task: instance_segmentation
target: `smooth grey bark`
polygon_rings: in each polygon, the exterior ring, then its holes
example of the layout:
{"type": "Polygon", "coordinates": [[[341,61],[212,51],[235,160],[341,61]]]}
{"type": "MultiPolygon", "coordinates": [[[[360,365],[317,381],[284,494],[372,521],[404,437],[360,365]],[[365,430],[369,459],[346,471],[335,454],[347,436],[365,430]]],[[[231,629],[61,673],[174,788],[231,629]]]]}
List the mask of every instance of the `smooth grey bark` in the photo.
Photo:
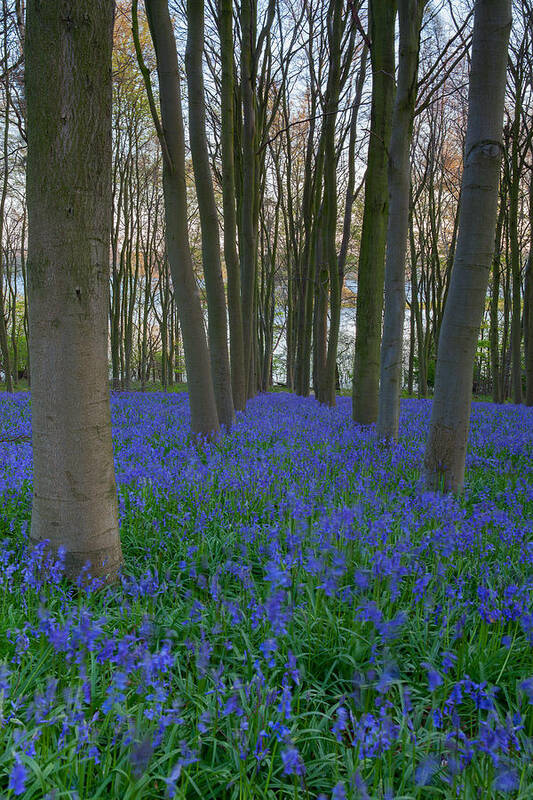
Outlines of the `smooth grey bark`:
{"type": "Polygon", "coordinates": [[[430,427],[424,458],[424,479],[427,487],[434,490],[457,491],[463,487],[472,391],[473,368],[479,330],[484,308],[495,236],[502,143],[503,116],[509,35],[511,26],[511,0],[476,0],[469,88],[468,117],[459,217],[459,229],[453,269],[439,339],[435,387],[430,427]]]}
{"type": "Polygon", "coordinates": [[[236,196],[234,151],[234,121],[235,115],[233,70],[234,66],[233,37],[233,0],[220,0],[219,19],[219,31],[221,46],[221,147],[224,236],[224,254],[227,276],[227,288],[230,340],[231,372],[233,399],[235,410],[244,410],[246,403],[246,381],[242,316],[240,267],[237,243],[236,196]]]}
{"type": "Polygon", "coordinates": [[[416,99],[420,32],[425,0],[398,0],[399,32],[400,37],[399,50],[398,82],[394,106],[388,166],[389,212],[387,235],[385,273],[385,303],[383,333],[381,347],[379,406],[377,429],[377,438],[397,442],[399,429],[400,399],[402,376],[403,334],[405,307],[405,263],[409,225],[410,183],[410,152],[416,99]]]}
{"type": "Polygon", "coordinates": [[[203,270],[205,279],[208,309],[208,333],[212,378],[219,423],[229,429],[233,426],[235,419],[229,358],[225,292],[221,266],[218,215],[213,186],[207,141],[205,119],[205,94],[202,65],[204,37],[204,0],[187,0],[188,31],[185,60],[188,86],[189,133],[195,183],[201,225],[203,270]]]}
{"type": "Polygon", "coordinates": [[[72,0],[57,4],[29,0],[27,11],[25,76],[28,126],[28,152],[27,161],[29,337],[32,371],[33,504],[30,541],[34,544],[48,540],[53,551],[66,548],[66,575],[76,579],[90,561],[90,575],[112,579],[122,562],[112,444],[107,364],[109,280],[109,251],[111,216],[111,57],[114,4],[112,0],[89,0],[82,5],[72,0]]]}
{"type": "MultiPolygon", "coordinates": [[[[185,148],[177,51],[167,0],[146,0],[145,6],[151,35],[156,55],[159,84],[160,122],[155,105],[148,71],[143,61],[139,43],[138,32],[134,30],[137,55],[147,90],[151,109],[163,153],[163,187],[165,204],[166,238],[167,252],[183,339],[191,417],[191,426],[194,434],[210,437],[217,436],[219,427],[199,290],[195,278],[189,243],[185,167],[185,148]]],[[[137,3],[133,2],[132,7],[135,28],[137,3]]]]}

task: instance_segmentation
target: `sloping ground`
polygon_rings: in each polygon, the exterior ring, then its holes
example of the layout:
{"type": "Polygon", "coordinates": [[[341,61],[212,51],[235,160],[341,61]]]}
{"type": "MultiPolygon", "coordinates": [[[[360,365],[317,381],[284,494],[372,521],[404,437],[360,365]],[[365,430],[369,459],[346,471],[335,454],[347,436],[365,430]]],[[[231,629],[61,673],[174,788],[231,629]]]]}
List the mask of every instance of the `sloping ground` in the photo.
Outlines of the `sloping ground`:
{"type": "MultiPolygon", "coordinates": [[[[474,405],[466,489],[461,499],[422,492],[418,484],[430,407],[428,402],[403,401],[400,445],[386,451],[368,431],[352,425],[346,398],[332,411],[286,394],[254,399],[230,435],[197,451],[188,440],[187,396],[124,394],[113,397],[114,436],[126,567],[121,586],[93,593],[63,584],[59,564],[38,572],[39,555],[24,552],[31,494],[31,445],[23,439],[0,443],[0,526],[5,540],[0,555],[0,788],[7,796],[81,798],[307,798],[326,797],[417,798],[532,797],[533,669],[533,410],[474,405]]],[[[0,438],[29,435],[29,397],[0,395],[0,438]]]]}

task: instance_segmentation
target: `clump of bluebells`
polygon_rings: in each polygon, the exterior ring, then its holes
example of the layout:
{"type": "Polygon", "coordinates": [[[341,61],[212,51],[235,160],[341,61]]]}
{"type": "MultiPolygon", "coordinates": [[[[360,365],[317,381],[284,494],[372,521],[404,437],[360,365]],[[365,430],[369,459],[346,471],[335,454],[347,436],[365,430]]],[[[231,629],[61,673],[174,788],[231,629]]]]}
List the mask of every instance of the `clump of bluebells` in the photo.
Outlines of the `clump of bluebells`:
{"type": "MultiPolygon", "coordinates": [[[[117,586],[99,589],[85,579],[76,587],[62,580],[63,553],[53,560],[42,550],[27,551],[31,495],[31,446],[22,439],[0,444],[0,798],[147,798],[423,798],[532,797],[533,707],[533,410],[515,407],[473,406],[465,493],[457,498],[422,491],[420,473],[431,405],[423,401],[403,401],[400,442],[389,450],[376,441],[373,430],[354,426],[345,398],[332,410],[289,395],[259,396],[238,419],[235,428],[220,441],[197,448],[190,439],[186,395],[129,394],[112,397],[115,456],[126,567],[117,586]]],[[[0,440],[30,432],[29,396],[0,395],[0,440]]]]}

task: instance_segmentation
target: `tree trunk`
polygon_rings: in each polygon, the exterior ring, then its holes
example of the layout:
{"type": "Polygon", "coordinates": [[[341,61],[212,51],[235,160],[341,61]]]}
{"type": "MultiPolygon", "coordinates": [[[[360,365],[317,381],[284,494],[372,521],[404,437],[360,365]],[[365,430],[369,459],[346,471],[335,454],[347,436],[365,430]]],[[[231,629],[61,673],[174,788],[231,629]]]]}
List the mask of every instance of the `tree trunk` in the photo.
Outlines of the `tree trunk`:
{"type": "Polygon", "coordinates": [[[457,491],[463,486],[472,392],[473,367],[480,324],[483,313],[493,250],[497,212],[499,177],[502,147],[502,130],[509,34],[511,26],[511,0],[477,0],[475,11],[469,91],[469,102],[458,238],[450,285],[439,340],[435,388],[431,420],[424,461],[426,487],[434,490],[457,491]]]}
{"type": "Polygon", "coordinates": [[[61,4],[29,0],[27,12],[26,62],[26,90],[28,125],[27,188],[28,220],[28,278],[31,363],[34,491],[31,530],[32,544],[48,540],[53,551],[66,547],[66,575],[77,578],[89,560],[91,576],[113,578],[122,563],[111,433],[107,359],[111,201],[111,57],[114,3],[110,0],[89,0],[82,4],[69,0],[61,4]]]}
{"type": "MultiPolygon", "coordinates": [[[[156,123],[163,153],[163,186],[165,202],[166,237],[168,259],[172,275],[175,297],[180,319],[185,355],[192,430],[194,434],[211,437],[216,436],[219,428],[199,291],[196,283],[189,243],[185,167],[185,148],[181,102],[179,72],[174,34],[166,0],[147,0],[145,5],[157,62],[161,116],[161,124],[158,118],[156,123]]],[[[147,70],[143,63],[143,75],[147,81],[147,70]]],[[[147,89],[151,96],[151,89],[148,76],[147,89]]],[[[155,110],[152,97],[152,115],[155,110]]],[[[139,57],[140,45],[136,49],[139,57]]]]}
{"type": "MultiPolygon", "coordinates": [[[[313,172],[313,158],[315,146],[315,119],[317,99],[317,93],[311,85],[309,114],[310,120],[306,145],[301,214],[302,218],[304,242],[298,257],[296,277],[297,288],[296,333],[295,388],[297,394],[305,397],[309,396],[313,305],[314,297],[314,262],[313,255],[316,221],[320,200],[323,160],[323,137],[320,138],[313,172]]],[[[310,24],[309,37],[312,47],[313,29],[310,24]]],[[[287,133],[288,148],[290,147],[288,131],[287,133]]]]}
{"type": "Polygon", "coordinates": [[[221,146],[224,235],[224,254],[227,276],[227,286],[233,402],[236,410],[244,411],[246,403],[246,380],[244,350],[240,266],[237,248],[236,198],[234,152],[234,80],[233,73],[234,63],[233,40],[233,0],[221,0],[219,15],[219,31],[221,46],[221,146]]]}
{"type": "Polygon", "coordinates": [[[388,212],[388,185],[387,181],[388,151],[391,130],[394,93],[394,73],[395,69],[394,42],[396,7],[396,0],[370,0],[369,10],[372,74],[372,99],[370,132],[365,189],[365,198],[358,271],[356,317],[356,335],[352,400],[354,421],[364,425],[375,423],[378,413],[378,402],[385,249],[388,212]]]}
{"type": "Polygon", "coordinates": [[[410,202],[411,205],[409,227],[410,255],[411,277],[411,310],[415,320],[416,340],[416,347],[418,359],[417,390],[418,399],[427,397],[427,368],[422,313],[419,295],[419,286],[417,272],[417,256],[414,233],[413,218],[412,196],[410,202]]]}
{"type": "Polygon", "coordinates": [[[518,217],[520,178],[519,161],[519,143],[521,116],[521,87],[517,86],[515,104],[513,125],[511,127],[511,154],[508,180],[509,202],[509,238],[511,261],[512,302],[511,325],[511,351],[512,355],[511,366],[512,394],[514,404],[522,404],[521,312],[520,248],[518,230],[518,217]]]}
{"type": "Polygon", "coordinates": [[[398,82],[394,108],[388,167],[389,209],[386,255],[384,328],[381,349],[381,367],[377,432],[378,438],[397,442],[399,430],[400,398],[402,375],[403,335],[405,304],[405,262],[409,224],[410,180],[410,152],[416,99],[420,32],[425,0],[398,0],[400,36],[398,82]]]}
{"type": "Polygon", "coordinates": [[[201,224],[203,270],[205,279],[208,309],[208,331],[212,378],[219,422],[229,430],[235,422],[227,337],[226,303],[220,255],[220,241],[218,219],[210,165],[205,123],[205,95],[202,64],[204,37],[204,0],[188,0],[187,5],[188,32],[185,58],[188,86],[189,134],[195,181],[195,186],[201,224]]]}
{"type": "Polygon", "coordinates": [[[329,70],[326,97],[326,115],[324,121],[324,252],[329,281],[330,321],[328,343],[324,374],[321,378],[321,392],[320,401],[332,407],[336,405],[336,390],[335,373],[339,333],[342,291],[342,280],[339,275],[336,245],[337,213],[337,201],[335,131],[340,90],[343,3],[339,0],[331,0],[327,16],[331,22],[328,35],[329,47],[329,70]]]}
{"type": "MultiPolygon", "coordinates": [[[[530,249],[526,267],[525,286],[524,321],[525,354],[526,360],[526,391],[525,402],[527,406],[533,406],[533,246],[530,241],[530,249]]],[[[530,178],[529,193],[529,221],[530,239],[533,239],[533,178],[530,178]]]]}
{"type": "Polygon", "coordinates": [[[247,383],[247,397],[252,397],[256,392],[253,376],[254,372],[255,316],[254,311],[255,305],[254,301],[256,278],[256,232],[254,222],[255,169],[256,128],[254,94],[255,72],[253,64],[253,56],[255,48],[255,22],[256,0],[241,0],[241,84],[243,115],[242,136],[242,188],[240,256],[242,283],[242,308],[245,372],[247,383]]]}
{"type": "MultiPolygon", "coordinates": [[[[6,198],[7,194],[9,174],[9,122],[10,118],[9,85],[8,54],[8,17],[4,12],[3,40],[3,48],[5,60],[5,111],[2,142],[3,172],[2,187],[0,193],[0,354],[5,376],[6,390],[11,393],[13,389],[11,360],[9,352],[3,289],[3,250],[2,245],[6,198]]],[[[4,1],[3,7],[5,13],[6,8],[4,1]]]]}
{"type": "Polygon", "coordinates": [[[497,404],[502,402],[500,391],[500,371],[499,348],[499,327],[498,323],[499,309],[500,281],[500,273],[501,265],[500,261],[501,247],[501,241],[504,213],[504,204],[501,202],[496,229],[494,253],[492,264],[492,279],[490,305],[490,355],[492,378],[492,388],[493,402],[497,404]]]}

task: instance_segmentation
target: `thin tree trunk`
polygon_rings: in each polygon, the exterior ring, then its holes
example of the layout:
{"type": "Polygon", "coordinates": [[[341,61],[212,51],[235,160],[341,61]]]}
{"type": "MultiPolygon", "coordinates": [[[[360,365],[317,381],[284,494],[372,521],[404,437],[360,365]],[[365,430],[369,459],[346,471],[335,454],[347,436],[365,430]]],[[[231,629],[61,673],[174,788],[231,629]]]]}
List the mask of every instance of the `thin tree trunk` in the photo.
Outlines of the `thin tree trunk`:
{"type": "Polygon", "coordinates": [[[504,205],[501,201],[498,217],[496,229],[494,253],[492,264],[492,277],[490,307],[490,357],[492,377],[492,388],[493,402],[497,404],[502,402],[501,396],[500,377],[499,342],[499,327],[498,323],[499,309],[501,254],[501,241],[504,213],[504,205]]]}
{"type": "Polygon", "coordinates": [[[439,341],[435,388],[431,420],[424,461],[426,487],[434,490],[457,491],[463,487],[472,391],[473,368],[481,319],[483,314],[491,261],[493,253],[497,211],[508,44],[511,21],[511,0],[477,0],[475,11],[469,91],[469,102],[458,238],[454,263],[439,341]]]}
{"type": "MultiPolygon", "coordinates": [[[[331,0],[327,16],[330,20],[329,33],[329,70],[326,97],[326,114],[324,122],[324,247],[325,263],[328,269],[329,287],[330,324],[326,360],[324,366],[324,373],[320,378],[320,391],[319,400],[333,407],[336,402],[336,389],[335,374],[339,332],[342,290],[342,279],[340,281],[336,245],[337,205],[335,130],[340,90],[341,53],[342,41],[342,20],[343,4],[341,0],[331,0]]],[[[326,323],[327,321],[327,296],[326,298],[326,323]]]]}
{"type": "MultiPolygon", "coordinates": [[[[313,305],[314,297],[314,261],[313,254],[316,222],[320,200],[323,163],[323,136],[319,140],[318,151],[316,155],[314,175],[313,168],[315,120],[317,93],[312,85],[311,89],[310,122],[306,145],[304,176],[302,195],[302,220],[304,231],[304,243],[298,258],[297,287],[295,387],[297,394],[305,397],[309,396],[313,305]]],[[[310,47],[312,47],[313,29],[310,23],[309,35],[310,47]]],[[[290,147],[289,136],[287,131],[288,148],[290,147]]]]}
{"type": "Polygon", "coordinates": [[[243,114],[242,137],[242,189],[240,254],[242,285],[242,307],[245,372],[247,383],[247,397],[252,397],[256,391],[253,377],[254,373],[255,316],[254,311],[254,299],[256,284],[256,234],[254,220],[255,171],[256,127],[254,95],[255,72],[253,64],[253,56],[255,48],[255,24],[256,0],[241,0],[241,87],[243,114]]]}
{"type": "Polygon", "coordinates": [[[511,373],[513,402],[517,404],[522,404],[522,368],[521,345],[521,287],[520,264],[520,248],[518,234],[518,214],[520,174],[518,162],[519,158],[519,145],[518,138],[520,134],[521,112],[521,88],[517,85],[513,124],[511,128],[511,154],[509,176],[509,237],[511,261],[512,302],[511,325],[511,348],[512,358],[511,362],[512,374],[511,373]]]}
{"type": "Polygon", "coordinates": [[[205,94],[202,63],[204,36],[204,0],[188,0],[187,7],[188,32],[185,58],[188,86],[189,134],[202,236],[202,256],[208,308],[208,331],[212,378],[219,422],[229,430],[233,425],[235,419],[227,338],[226,303],[220,255],[220,244],[217,207],[215,201],[205,126],[205,94]]]}
{"type": "Polygon", "coordinates": [[[414,364],[415,342],[415,320],[412,308],[412,302],[411,300],[409,319],[410,336],[409,339],[409,351],[408,374],[408,381],[407,390],[409,398],[413,395],[414,373],[414,364]]]}
{"type": "Polygon", "coordinates": [[[417,256],[414,233],[413,218],[412,197],[410,201],[411,207],[409,226],[410,254],[412,307],[411,308],[415,320],[417,353],[418,359],[417,394],[419,398],[425,398],[427,395],[427,380],[426,355],[424,343],[424,337],[422,313],[419,295],[419,286],[417,272],[417,256]]]}
{"type": "Polygon", "coordinates": [[[506,402],[509,392],[509,371],[511,351],[508,347],[510,311],[511,302],[510,297],[510,269],[508,225],[508,214],[504,214],[505,230],[505,264],[503,286],[503,297],[504,303],[501,354],[500,395],[502,404],[506,402]]]}
{"type": "MultiPolygon", "coordinates": [[[[530,249],[526,267],[525,286],[524,319],[524,330],[526,365],[526,391],[525,402],[527,406],[533,406],[533,245],[530,240],[530,249]]],[[[530,239],[533,239],[533,177],[530,177],[529,194],[529,223],[530,239]]]]}
{"type": "Polygon", "coordinates": [[[26,90],[28,125],[27,188],[29,244],[28,251],[28,279],[31,365],[34,493],[30,539],[35,544],[48,540],[52,549],[66,548],[66,575],[77,578],[89,560],[91,576],[113,578],[122,563],[112,445],[107,364],[107,318],[109,294],[109,251],[111,216],[111,60],[114,3],[110,0],[87,0],[83,5],[71,0],[58,4],[29,0],[27,14],[26,61],[26,90]]]}
{"type": "Polygon", "coordinates": [[[3,290],[3,250],[2,245],[3,229],[9,174],[9,93],[8,44],[8,18],[6,5],[6,0],[3,0],[3,14],[4,18],[3,39],[4,63],[3,67],[5,75],[5,112],[3,130],[3,145],[2,149],[3,159],[3,173],[2,186],[0,194],[0,353],[4,370],[6,387],[7,392],[13,392],[12,369],[8,343],[3,290]]]}
{"type": "MultiPolygon", "coordinates": [[[[192,428],[193,433],[211,437],[217,435],[219,428],[199,291],[196,283],[189,243],[185,170],[185,147],[181,103],[179,71],[174,33],[166,0],[146,0],[147,17],[156,55],[159,84],[161,123],[156,111],[148,71],[143,62],[137,32],[135,32],[137,54],[148,91],[152,113],[163,152],[163,184],[165,207],[167,254],[172,275],[175,297],[181,324],[185,356],[192,428]]],[[[136,1],[131,8],[136,21],[136,1]]]]}
{"type": "Polygon", "coordinates": [[[396,7],[396,0],[370,0],[369,6],[372,73],[372,99],[370,132],[365,189],[365,199],[358,272],[356,316],[356,335],[352,400],[354,421],[364,425],[376,422],[378,413],[380,353],[384,276],[384,266],[388,209],[388,186],[387,182],[388,150],[391,130],[394,94],[394,73],[395,69],[394,42],[396,7]]]}
{"type": "Polygon", "coordinates": [[[409,224],[410,178],[410,152],[416,99],[420,33],[425,0],[398,0],[400,38],[398,80],[393,116],[388,168],[389,208],[386,255],[384,326],[381,348],[381,367],[377,432],[378,438],[397,442],[399,430],[400,398],[402,378],[403,336],[405,305],[405,262],[409,224]]]}
{"type": "Polygon", "coordinates": [[[233,402],[236,410],[243,411],[246,404],[246,381],[242,314],[240,265],[237,244],[236,198],[234,152],[234,79],[233,75],[234,63],[233,40],[233,0],[220,0],[219,31],[221,46],[221,142],[224,237],[224,254],[227,276],[227,286],[233,402]]]}

